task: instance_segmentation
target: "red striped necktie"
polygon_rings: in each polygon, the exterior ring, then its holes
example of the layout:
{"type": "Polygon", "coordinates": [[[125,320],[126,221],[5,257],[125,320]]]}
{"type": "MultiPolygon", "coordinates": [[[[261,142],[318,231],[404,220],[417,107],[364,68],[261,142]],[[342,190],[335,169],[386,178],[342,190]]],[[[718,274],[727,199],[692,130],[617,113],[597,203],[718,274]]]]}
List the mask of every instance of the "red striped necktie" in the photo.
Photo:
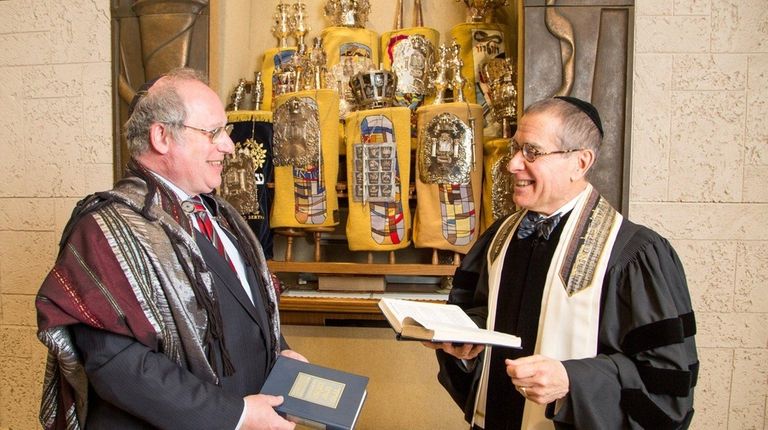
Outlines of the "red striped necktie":
{"type": "Polygon", "coordinates": [[[232,270],[236,272],[233,264],[226,252],[223,244],[213,225],[212,221],[207,210],[199,196],[193,196],[189,201],[195,206],[192,214],[200,230],[209,240],[217,250],[220,255],[225,258],[232,270]]]}

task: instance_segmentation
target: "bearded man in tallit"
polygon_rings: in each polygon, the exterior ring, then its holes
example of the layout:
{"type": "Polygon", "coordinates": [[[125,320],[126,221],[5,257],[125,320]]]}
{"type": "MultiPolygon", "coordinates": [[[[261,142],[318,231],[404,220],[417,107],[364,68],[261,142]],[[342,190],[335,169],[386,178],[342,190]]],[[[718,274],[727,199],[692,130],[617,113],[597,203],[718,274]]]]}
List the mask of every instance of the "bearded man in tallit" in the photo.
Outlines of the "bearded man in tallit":
{"type": "Polygon", "coordinates": [[[474,345],[426,344],[436,349],[440,368],[438,379],[465,412],[465,417],[475,430],[568,428],[589,429],[687,428],[693,415],[693,393],[699,364],[694,341],[695,323],[683,267],[670,243],[654,231],[624,219],[589,182],[587,174],[597,160],[604,131],[597,111],[590,103],[571,97],[555,97],[531,105],[520,120],[510,144],[512,158],[507,168],[514,177],[514,202],[521,210],[495,223],[482,236],[457,269],[449,301],[459,305],[483,327],[522,337],[522,350],[474,345]]]}

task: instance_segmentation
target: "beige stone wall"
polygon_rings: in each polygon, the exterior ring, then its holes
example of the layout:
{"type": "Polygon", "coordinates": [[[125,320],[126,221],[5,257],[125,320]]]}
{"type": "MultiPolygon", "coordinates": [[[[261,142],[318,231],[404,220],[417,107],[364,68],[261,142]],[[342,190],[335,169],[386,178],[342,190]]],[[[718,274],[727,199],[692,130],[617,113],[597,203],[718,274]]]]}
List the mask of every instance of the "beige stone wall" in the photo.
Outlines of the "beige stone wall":
{"type": "MultiPolygon", "coordinates": [[[[636,9],[630,218],[655,228],[673,242],[685,263],[698,321],[698,342],[702,364],[693,429],[765,429],[768,385],[768,294],[768,228],[768,84],[768,3],[764,0],[638,0],[636,9]]],[[[45,353],[35,338],[34,294],[55,256],[58,238],[74,203],[83,195],[110,186],[112,169],[109,1],[1,0],[0,13],[0,430],[35,429],[45,353]]],[[[370,354],[372,350],[413,357],[409,347],[384,345],[379,333],[361,330],[348,342],[343,331],[316,332],[293,326],[287,330],[296,345],[320,361],[340,361],[345,353],[370,354]],[[317,346],[334,348],[334,354],[317,346]]],[[[368,414],[387,413],[378,405],[389,395],[402,394],[400,381],[409,382],[418,391],[440,390],[412,371],[420,364],[412,359],[400,364],[379,358],[368,363],[380,391],[368,414]]],[[[411,408],[403,412],[422,420],[445,424],[442,410],[411,408]]],[[[378,421],[365,426],[373,429],[403,428],[378,421]]],[[[437,392],[432,400],[446,399],[437,392]]]]}
{"type": "Polygon", "coordinates": [[[63,2],[50,0],[0,0],[0,429],[24,430],[38,428],[36,410],[40,402],[40,389],[44,368],[44,350],[35,337],[36,317],[33,304],[36,291],[56,256],[58,239],[74,203],[87,193],[110,186],[112,163],[110,35],[109,2],[77,0],[63,2]]]}
{"type": "Polygon", "coordinates": [[[633,99],[633,141],[629,218],[653,227],[672,241],[685,264],[698,324],[698,344],[702,369],[697,390],[695,429],[745,429],[766,428],[766,395],[768,391],[768,289],[768,117],[768,3],[764,0],[677,0],[638,0],[636,9],[635,72],[633,99]]]}

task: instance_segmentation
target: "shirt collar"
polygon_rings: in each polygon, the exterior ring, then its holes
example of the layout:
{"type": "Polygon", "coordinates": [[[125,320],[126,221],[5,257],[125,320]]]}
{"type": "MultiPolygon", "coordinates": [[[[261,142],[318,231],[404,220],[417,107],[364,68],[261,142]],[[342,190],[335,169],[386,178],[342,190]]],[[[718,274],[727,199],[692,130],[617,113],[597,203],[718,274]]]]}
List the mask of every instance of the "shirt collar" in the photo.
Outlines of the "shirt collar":
{"type": "Polygon", "coordinates": [[[171,190],[176,196],[180,202],[187,200],[191,197],[185,192],[178,187],[169,180],[165,178],[156,172],[150,171],[154,176],[171,190]]]}
{"type": "MultiPolygon", "coordinates": [[[[188,200],[192,197],[167,179],[155,172],[150,171],[154,176],[171,190],[181,202],[188,200]]],[[[199,195],[207,211],[214,216],[218,216],[219,212],[218,203],[209,196],[211,195],[203,194],[199,195]]]]}

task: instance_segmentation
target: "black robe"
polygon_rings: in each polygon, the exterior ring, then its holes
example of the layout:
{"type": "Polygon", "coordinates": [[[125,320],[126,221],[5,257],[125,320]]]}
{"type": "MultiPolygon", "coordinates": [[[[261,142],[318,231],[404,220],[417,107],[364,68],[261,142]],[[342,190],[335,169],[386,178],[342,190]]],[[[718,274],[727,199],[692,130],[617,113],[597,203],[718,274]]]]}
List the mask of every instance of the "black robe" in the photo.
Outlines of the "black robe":
{"type": "MultiPolygon", "coordinates": [[[[571,386],[556,415],[553,402],[547,409],[547,417],[553,419],[557,428],[604,429],[635,428],[671,429],[688,427],[693,414],[693,388],[697,380],[698,362],[694,339],[695,323],[682,264],[668,241],[651,230],[624,219],[611,254],[602,288],[597,357],[563,361],[571,386]]],[[[485,430],[519,429],[525,400],[515,389],[505,371],[504,358],[516,358],[531,355],[536,344],[541,302],[547,271],[568,215],[565,215],[548,240],[538,238],[511,239],[502,271],[494,330],[519,335],[523,341],[523,350],[494,348],[490,367],[485,430]]],[[[462,307],[481,327],[485,326],[488,313],[488,295],[487,248],[504,220],[499,220],[484,233],[457,269],[449,301],[462,307]]],[[[440,367],[438,379],[465,413],[465,419],[471,423],[482,362],[480,358],[476,359],[477,366],[470,371],[458,360],[438,349],[437,356],[440,367]]]]}

